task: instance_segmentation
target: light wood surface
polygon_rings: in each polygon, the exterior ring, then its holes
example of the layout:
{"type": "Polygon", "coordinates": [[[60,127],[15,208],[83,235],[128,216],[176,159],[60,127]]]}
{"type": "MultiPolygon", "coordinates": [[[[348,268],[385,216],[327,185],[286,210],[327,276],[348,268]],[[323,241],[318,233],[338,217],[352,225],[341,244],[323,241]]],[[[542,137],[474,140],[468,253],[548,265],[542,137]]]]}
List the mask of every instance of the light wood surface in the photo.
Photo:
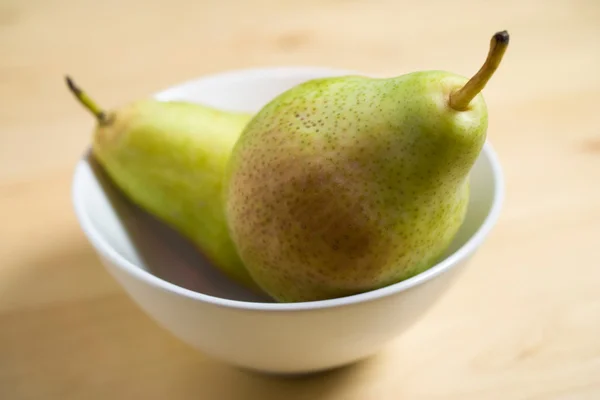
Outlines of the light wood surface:
{"type": "Polygon", "coordinates": [[[2,0],[0,10],[0,400],[139,399],[326,399],[363,400],[600,399],[600,4],[597,0],[411,1],[168,0],[2,0]],[[503,63],[484,93],[490,110],[489,136],[504,166],[508,193],[500,223],[461,279],[420,324],[368,361],[323,375],[293,379],[283,379],[250,374],[209,359],[176,340],[142,313],[104,270],[78,226],[70,202],[70,182],[75,162],[87,147],[93,122],[65,89],[62,75],[70,73],[105,106],[113,106],[206,73],[254,66],[299,64],[332,66],[392,75],[418,69],[447,69],[470,76],[482,63],[491,33],[502,28],[511,31],[511,44],[503,63]]]}

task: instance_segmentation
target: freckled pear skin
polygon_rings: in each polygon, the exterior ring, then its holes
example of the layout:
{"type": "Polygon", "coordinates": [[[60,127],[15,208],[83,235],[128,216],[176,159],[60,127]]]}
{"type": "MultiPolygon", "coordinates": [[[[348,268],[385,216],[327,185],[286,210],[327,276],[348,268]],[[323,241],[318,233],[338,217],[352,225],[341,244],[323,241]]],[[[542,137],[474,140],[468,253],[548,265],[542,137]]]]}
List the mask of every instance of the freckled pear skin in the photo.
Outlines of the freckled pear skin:
{"type": "Polygon", "coordinates": [[[223,176],[231,150],[243,129],[251,118],[250,114],[229,112],[193,103],[177,101],[161,102],[151,99],[140,100],[108,113],[101,110],[68,78],[69,86],[78,99],[95,115],[98,121],[92,140],[92,150],[95,157],[116,186],[134,203],[177,230],[181,234],[191,240],[213,264],[238,282],[250,288],[258,290],[241,261],[229,236],[223,209],[223,176]]]}
{"type": "Polygon", "coordinates": [[[351,76],[317,79],[296,86],[271,101],[249,123],[234,147],[228,166],[226,182],[226,214],[232,240],[252,277],[263,290],[280,302],[314,301],[356,294],[389,285],[420,273],[433,265],[448,247],[465,218],[469,197],[469,173],[485,143],[488,120],[487,109],[480,90],[496,67],[508,41],[508,33],[502,32],[494,36],[486,65],[471,80],[445,71],[422,71],[386,79],[351,76]]]}

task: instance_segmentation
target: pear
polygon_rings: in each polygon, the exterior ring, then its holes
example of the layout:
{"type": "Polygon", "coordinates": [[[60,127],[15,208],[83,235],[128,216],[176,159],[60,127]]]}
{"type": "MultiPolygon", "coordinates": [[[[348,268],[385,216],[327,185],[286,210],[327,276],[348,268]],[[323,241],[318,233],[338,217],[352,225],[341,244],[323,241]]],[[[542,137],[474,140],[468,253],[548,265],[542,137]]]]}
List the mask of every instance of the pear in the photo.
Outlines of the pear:
{"type": "Polygon", "coordinates": [[[394,77],[373,78],[356,75],[312,79],[281,93],[261,109],[243,131],[232,152],[226,172],[225,212],[232,239],[248,271],[261,288],[279,302],[317,301],[361,293],[393,284],[425,271],[442,257],[464,220],[469,198],[469,174],[486,140],[488,120],[487,107],[480,92],[497,68],[508,45],[509,35],[505,30],[493,36],[486,62],[470,80],[454,73],[436,70],[417,71],[394,77]]]}
{"type": "Polygon", "coordinates": [[[190,102],[180,101],[160,101],[152,99],[142,99],[108,112],[101,109],[67,76],[68,87],[82,105],[94,115],[97,121],[92,139],[92,153],[117,188],[135,204],[170,226],[192,242],[214,265],[234,280],[248,288],[257,288],[243,265],[228,234],[223,208],[222,189],[225,168],[233,146],[252,114],[237,112],[230,112],[190,102]]]}

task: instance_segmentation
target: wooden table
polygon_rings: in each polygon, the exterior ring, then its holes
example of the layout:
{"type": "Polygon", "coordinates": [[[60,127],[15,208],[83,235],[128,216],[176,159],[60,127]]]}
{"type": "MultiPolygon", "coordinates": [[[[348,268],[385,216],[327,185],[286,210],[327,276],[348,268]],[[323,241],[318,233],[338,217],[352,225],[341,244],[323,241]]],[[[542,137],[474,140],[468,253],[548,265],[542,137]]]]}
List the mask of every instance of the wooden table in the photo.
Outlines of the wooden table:
{"type": "Polygon", "coordinates": [[[3,0],[0,9],[0,400],[138,399],[349,399],[428,399],[600,399],[600,4],[597,0],[411,1],[385,0],[351,1],[115,0],[3,0]],[[505,168],[508,195],[500,222],[468,271],[422,322],[369,361],[326,374],[298,379],[281,379],[249,374],[220,363],[190,349],[157,326],[135,306],[102,267],[79,228],[70,203],[70,182],[75,163],[88,145],[93,123],[64,87],[63,74],[70,73],[105,106],[115,106],[201,74],[255,66],[301,64],[333,66],[389,75],[433,67],[470,75],[481,65],[492,32],[508,28],[512,42],[502,65],[484,93],[490,110],[489,136],[505,168]]]}

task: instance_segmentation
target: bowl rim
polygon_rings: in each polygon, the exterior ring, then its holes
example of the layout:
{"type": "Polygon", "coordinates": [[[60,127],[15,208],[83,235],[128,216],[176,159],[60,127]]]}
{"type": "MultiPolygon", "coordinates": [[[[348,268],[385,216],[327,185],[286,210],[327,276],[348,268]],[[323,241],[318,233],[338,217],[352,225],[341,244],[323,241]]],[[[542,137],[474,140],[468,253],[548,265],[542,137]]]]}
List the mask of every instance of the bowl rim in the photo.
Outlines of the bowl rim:
{"type": "MultiPolygon", "coordinates": [[[[472,236],[454,252],[428,269],[408,279],[380,288],[353,295],[323,300],[285,303],[277,303],[253,302],[228,299],[202,293],[187,289],[162,279],[141,268],[128,260],[111,247],[92,222],[84,205],[83,196],[80,184],[82,171],[86,163],[86,155],[91,152],[90,147],[79,160],[74,171],[71,188],[71,198],[75,214],[84,233],[98,253],[133,278],[157,289],[198,301],[217,306],[240,310],[277,312],[278,311],[305,311],[355,305],[388,297],[421,285],[450,270],[461,261],[470,257],[482,244],[498,221],[504,200],[505,193],[503,172],[498,157],[489,140],[485,140],[480,156],[485,156],[490,164],[494,181],[494,194],[491,207],[483,222],[472,236]]],[[[179,90],[203,80],[228,77],[240,79],[258,75],[273,75],[304,73],[346,73],[355,71],[323,67],[299,66],[252,68],[225,71],[220,73],[206,75],[174,85],[152,95],[155,98],[159,98],[169,92],[179,90]]]]}

